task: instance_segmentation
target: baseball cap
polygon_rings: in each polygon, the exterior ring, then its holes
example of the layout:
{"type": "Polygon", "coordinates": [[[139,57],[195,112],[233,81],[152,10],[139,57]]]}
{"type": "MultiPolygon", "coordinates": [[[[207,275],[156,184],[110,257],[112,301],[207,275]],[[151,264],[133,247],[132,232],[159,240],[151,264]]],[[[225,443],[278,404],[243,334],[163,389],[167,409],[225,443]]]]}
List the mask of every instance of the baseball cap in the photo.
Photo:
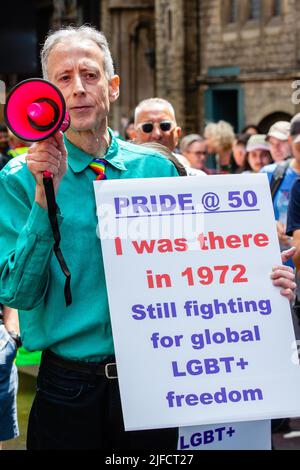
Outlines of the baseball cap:
{"type": "Polygon", "coordinates": [[[296,143],[300,142],[300,112],[293,117],[291,121],[290,134],[293,138],[293,142],[296,143]]]}
{"type": "Polygon", "coordinates": [[[253,134],[255,135],[251,135],[247,143],[246,150],[247,152],[255,150],[260,150],[258,149],[265,150],[269,150],[269,145],[267,141],[266,140],[266,135],[264,134],[253,134]]]}
{"type": "Polygon", "coordinates": [[[290,130],[291,124],[287,121],[276,121],[270,128],[267,134],[266,140],[270,139],[268,138],[270,137],[274,137],[278,139],[279,140],[284,141],[288,140],[288,138],[290,134],[290,130]]]}

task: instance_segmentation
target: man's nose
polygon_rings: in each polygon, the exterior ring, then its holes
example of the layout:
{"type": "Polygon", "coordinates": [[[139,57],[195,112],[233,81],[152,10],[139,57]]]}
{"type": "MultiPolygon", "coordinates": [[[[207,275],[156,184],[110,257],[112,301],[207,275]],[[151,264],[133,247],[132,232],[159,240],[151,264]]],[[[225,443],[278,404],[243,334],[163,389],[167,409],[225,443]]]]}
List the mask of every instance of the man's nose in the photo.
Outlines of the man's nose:
{"type": "Polygon", "coordinates": [[[159,123],[155,123],[153,126],[152,136],[156,138],[160,138],[162,135],[162,131],[161,131],[159,123]]]}
{"type": "Polygon", "coordinates": [[[80,95],[85,94],[86,91],[84,85],[82,81],[82,79],[79,74],[78,76],[75,76],[74,79],[73,94],[76,95],[80,95]]]}

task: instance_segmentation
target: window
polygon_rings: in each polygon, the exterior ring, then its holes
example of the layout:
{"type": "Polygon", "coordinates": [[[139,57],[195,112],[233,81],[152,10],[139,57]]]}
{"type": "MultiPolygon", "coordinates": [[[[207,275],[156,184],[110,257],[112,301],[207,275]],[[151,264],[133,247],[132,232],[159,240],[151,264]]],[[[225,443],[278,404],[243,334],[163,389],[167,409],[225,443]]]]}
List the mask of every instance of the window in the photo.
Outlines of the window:
{"type": "Polygon", "coordinates": [[[273,17],[280,16],[282,12],[281,5],[281,0],[272,0],[272,9],[271,13],[273,17]]]}
{"type": "Polygon", "coordinates": [[[227,24],[235,23],[237,21],[238,17],[238,8],[237,6],[238,0],[226,0],[223,2],[222,0],[221,5],[224,21],[225,26],[227,24]]]}
{"type": "Polygon", "coordinates": [[[251,20],[253,19],[255,20],[260,18],[261,14],[261,0],[250,0],[249,11],[249,17],[247,17],[251,20]]]}
{"type": "Polygon", "coordinates": [[[237,0],[230,0],[229,4],[228,19],[228,23],[233,23],[237,21],[237,0]]]}

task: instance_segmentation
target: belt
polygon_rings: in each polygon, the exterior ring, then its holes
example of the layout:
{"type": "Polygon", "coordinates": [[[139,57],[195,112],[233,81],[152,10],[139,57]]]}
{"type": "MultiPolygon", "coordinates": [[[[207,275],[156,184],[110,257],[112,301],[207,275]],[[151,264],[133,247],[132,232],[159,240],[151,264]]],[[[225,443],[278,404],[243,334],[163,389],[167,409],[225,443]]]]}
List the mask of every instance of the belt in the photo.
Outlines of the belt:
{"type": "MultiPolygon", "coordinates": [[[[117,366],[115,362],[90,362],[73,360],[64,358],[56,354],[49,350],[45,350],[42,354],[42,361],[48,363],[70,370],[81,372],[88,374],[93,374],[97,375],[104,376],[109,379],[117,379],[117,366]]],[[[114,359],[114,357],[111,358],[114,359]]]]}

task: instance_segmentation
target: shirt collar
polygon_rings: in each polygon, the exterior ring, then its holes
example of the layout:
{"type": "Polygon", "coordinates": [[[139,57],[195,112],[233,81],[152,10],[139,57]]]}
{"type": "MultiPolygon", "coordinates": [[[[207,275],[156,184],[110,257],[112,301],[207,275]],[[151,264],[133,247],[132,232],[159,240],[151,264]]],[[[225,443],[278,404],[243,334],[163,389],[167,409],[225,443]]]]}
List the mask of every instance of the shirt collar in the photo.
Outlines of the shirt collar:
{"type": "MultiPolygon", "coordinates": [[[[74,173],[79,173],[86,169],[95,157],[87,153],[70,142],[64,134],[64,140],[68,154],[68,163],[74,173]]],[[[119,151],[119,146],[118,142],[111,129],[108,127],[109,136],[110,134],[111,142],[109,148],[104,156],[98,158],[104,158],[111,165],[116,168],[120,170],[126,170],[124,163],[119,151]]]]}

